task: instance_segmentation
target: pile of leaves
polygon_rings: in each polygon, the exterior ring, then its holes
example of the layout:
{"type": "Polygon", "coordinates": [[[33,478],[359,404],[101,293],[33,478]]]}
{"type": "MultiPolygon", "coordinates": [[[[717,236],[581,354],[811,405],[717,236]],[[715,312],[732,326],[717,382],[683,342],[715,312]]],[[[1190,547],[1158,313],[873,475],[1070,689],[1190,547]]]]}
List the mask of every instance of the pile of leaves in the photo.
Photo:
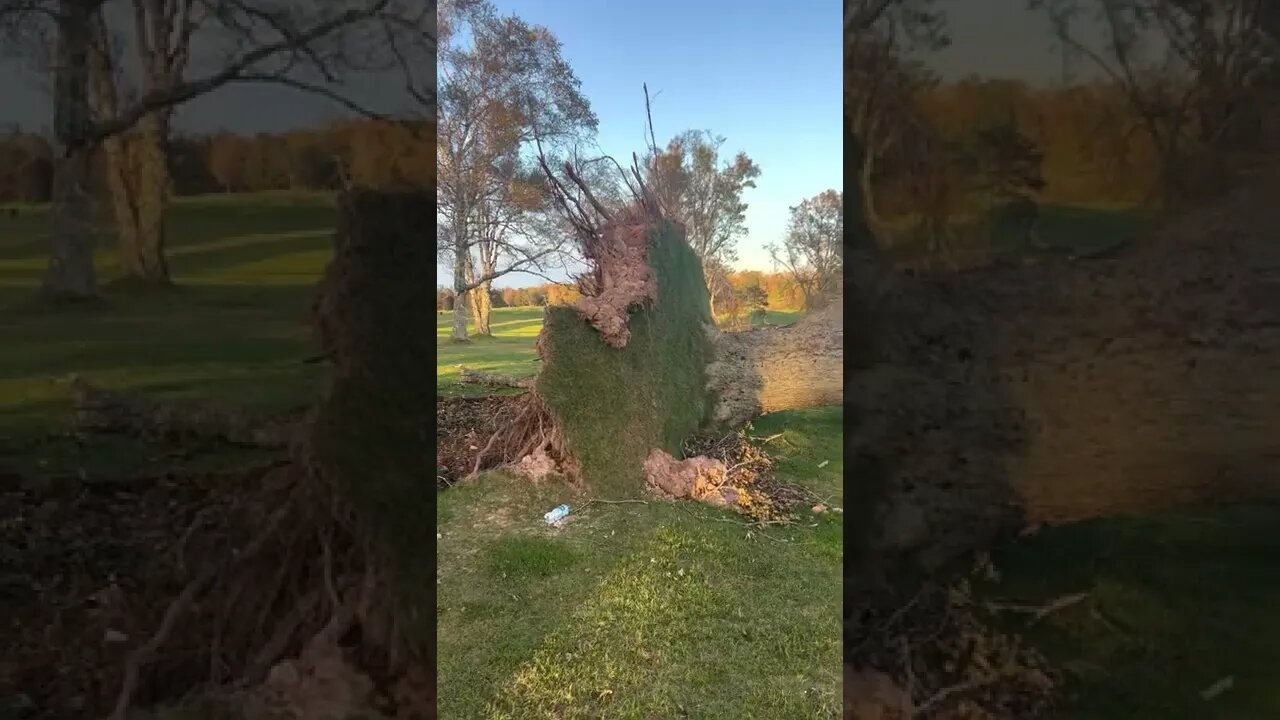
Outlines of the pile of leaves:
{"type": "Polygon", "coordinates": [[[692,436],[682,443],[683,458],[706,457],[721,461],[727,470],[724,486],[738,490],[738,509],[755,522],[785,522],[797,519],[793,511],[815,499],[809,491],[799,486],[780,482],[775,476],[772,459],[760,444],[755,444],[745,431],[740,431],[722,434],[703,434],[692,436]]]}
{"type": "Polygon", "coordinates": [[[951,584],[927,581],[910,596],[884,594],[874,600],[865,595],[846,639],[859,670],[882,673],[893,681],[897,693],[908,696],[916,717],[968,720],[995,720],[1049,717],[1054,708],[1055,692],[1063,678],[1042,654],[1023,646],[1021,636],[998,629],[980,603],[974,601],[969,577],[963,577],[951,584]]]}
{"type": "Polygon", "coordinates": [[[437,436],[436,441],[437,489],[447,488],[471,474],[475,467],[476,458],[494,435],[516,411],[520,396],[504,395],[475,397],[439,397],[436,404],[437,436]]]}

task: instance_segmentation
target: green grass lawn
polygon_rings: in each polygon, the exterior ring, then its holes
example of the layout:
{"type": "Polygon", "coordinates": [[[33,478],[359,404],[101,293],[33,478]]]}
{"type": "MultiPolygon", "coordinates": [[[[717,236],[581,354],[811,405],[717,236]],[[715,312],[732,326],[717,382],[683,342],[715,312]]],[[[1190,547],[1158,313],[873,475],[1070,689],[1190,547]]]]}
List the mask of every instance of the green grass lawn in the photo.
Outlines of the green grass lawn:
{"type": "MultiPolygon", "coordinates": [[[[38,287],[47,256],[48,214],[43,208],[24,208],[18,218],[0,218],[0,381],[0,470],[57,474],[76,472],[123,474],[157,472],[176,463],[166,448],[145,447],[119,438],[96,438],[83,450],[63,436],[69,427],[70,404],[65,380],[73,373],[107,388],[144,392],[157,397],[213,402],[274,412],[308,404],[321,386],[323,365],[300,362],[315,352],[307,315],[314,284],[328,259],[336,210],[325,196],[268,195],[179,199],[169,225],[171,270],[179,287],[171,292],[142,295],[111,285],[116,273],[114,250],[107,237],[99,242],[97,265],[105,289],[103,303],[54,310],[38,302],[38,287]]],[[[223,458],[184,458],[220,464],[223,458]]]]}
{"type": "MultiPolygon", "coordinates": [[[[500,473],[490,473],[441,494],[438,503],[438,624],[441,718],[834,718],[839,716],[842,516],[804,512],[800,526],[751,529],[733,514],[692,503],[591,503],[562,483],[531,484],[500,473]],[[564,501],[575,508],[563,529],[548,529],[541,514],[564,501]]],[[[533,342],[542,324],[542,308],[499,308],[494,311],[491,337],[475,337],[465,345],[449,342],[452,313],[437,314],[438,388],[441,395],[477,394],[485,389],[457,384],[457,366],[527,377],[539,370],[533,342]]],[[[753,431],[758,436],[785,433],[770,442],[780,475],[841,507],[842,447],[841,409],[823,408],[761,417],[753,431]]],[[[777,325],[795,321],[798,314],[773,312],[769,320],[777,325]]]]}
{"type": "MultiPolygon", "coordinates": [[[[471,369],[522,377],[535,376],[539,366],[534,341],[542,325],[543,307],[519,307],[514,308],[495,308],[490,322],[492,333],[490,337],[471,335],[470,343],[452,343],[449,338],[452,328],[453,314],[447,311],[437,311],[437,388],[440,395],[448,396],[484,394],[493,392],[479,386],[458,384],[458,365],[471,369]]],[[[469,333],[474,333],[474,323],[468,327],[469,333]]]]}
{"type": "MultiPolygon", "coordinates": [[[[798,525],[750,529],[735,515],[693,503],[591,504],[560,483],[535,485],[493,472],[440,495],[438,507],[438,616],[440,717],[451,718],[827,718],[839,717],[842,530],[841,514],[804,512],[798,525]],[[549,529],[541,514],[563,501],[575,508],[561,529],[549,529]]],[[[757,421],[754,435],[785,434],[769,443],[781,477],[807,487],[834,506],[842,506],[842,427],[839,407],[773,414],[757,421]]]]}

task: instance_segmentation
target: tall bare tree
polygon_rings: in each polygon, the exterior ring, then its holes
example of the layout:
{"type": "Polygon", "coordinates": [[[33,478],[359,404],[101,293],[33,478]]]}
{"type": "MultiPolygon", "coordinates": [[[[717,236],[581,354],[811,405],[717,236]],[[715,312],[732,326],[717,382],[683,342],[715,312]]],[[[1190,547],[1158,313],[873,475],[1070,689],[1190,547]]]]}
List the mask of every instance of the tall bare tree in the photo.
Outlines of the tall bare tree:
{"type": "Polygon", "coordinates": [[[845,84],[853,102],[852,117],[853,129],[863,141],[864,149],[858,175],[861,194],[864,199],[866,219],[870,230],[883,240],[884,228],[876,211],[873,181],[876,165],[897,147],[910,152],[909,135],[902,130],[915,121],[917,92],[936,83],[936,77],[927,71],[923,64],[903,56],[898,34],[891,31],[876,34],[859,44],[853,57],[848,60],[845,84]]]}
{"type": "Polygon", "coordinates": [[[1046,10],[1056,38],[1067,50],[1091,62],[1122,90],[1141,127],[1152,142],[1160,158],[1163,189],[1168,201],[1187,193],[1188,170],[1186,163],[1190,154],[1212,155],[1232,130],[1258,84],[1280,57],[1274,36],[1268,30],[1268,0],[1031,0],[1030,7],[1046,10]],[[1093,23],[1103,31],[1101,44],[1085,42],[1080,31],[1081,21],[1093,23]]]}
{"type": "Polygon", "coordinates": [[[474,292],[471,302],[455,301],[452,340],[467,341],[468,309],[482,314],[480,332],[487,331],[488,292],[494,280],[513,271],[540,272],[562,249],[561,235],[545,232],[546,189],[536,178],[528,151],[533,142],[568,147],[593,135],[597,121],[569,64],[563,58],[559,41],[544,27],[531,25],[517,17],[500,15],[488,1],[455,0],[442,7],[437,68],[440,97],[437,160],[438,241],[440,254],[452,268],[454,295],[460,299],[474,292]]]}
{"type": "Polygon", "coordinates": [[[47,294],[59,299],[86,299],[96,295],[89,158],[102,145],[110,165],[109,180],[125,272],[152,281],[168,281],[163,255],[163,222],[169,183],[164,157],[172,108],[234,82],[275,83],[327,97],[357,111],[376,116],[341,93],[344,71],[355,69],[403,69],[408,95],[432,103],[432,93],[414,74],[406,57],[433,45],[435,32],[434,0],[345,0],[317,5],[239,0],[133,0],[133,43],[142,73],[137,93],[120,93],[120,46],[104,14],[107,0],[0,0],[0,27],[11,41],[38,52],[55,47],[50,60],[54,91],[54,134],[59,148],[55,164],[51,260],[44,284],[47,294]],[[208,41],[211,69],[194,78],[186,76],[193,39],[199,34],[208,41]]]}

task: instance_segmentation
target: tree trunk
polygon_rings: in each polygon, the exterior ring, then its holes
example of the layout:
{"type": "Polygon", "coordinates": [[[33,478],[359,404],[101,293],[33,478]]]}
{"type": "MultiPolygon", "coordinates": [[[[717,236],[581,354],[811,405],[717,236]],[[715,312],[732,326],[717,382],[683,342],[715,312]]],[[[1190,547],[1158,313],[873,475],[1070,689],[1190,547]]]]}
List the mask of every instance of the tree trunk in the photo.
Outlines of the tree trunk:
{"type": "Polygon", "coordinates": [[[874,202],[874,195],[872,182],[874,170],[874,152],[865,152],[861,163],[859,179],[860,183],[859,187],[863,206],[864,219],[868,230],[878,230],[881,224],[874,202]]]}
{"type": "Polygon", "coordinates": [[[166,236],[165,222],[170,201],[171,181],[166,161],[167,121],[160,112],[145,117],[140,121],[138,131],[130,147],[133,155],[132,202],[127,204],[135,212],[133,226],[137,234],[119,237],[119,251],[122,268],[126,276],[152,285],[166,285],[171,282],[165,255],[166,236]]]}
{"type": "Polygon", "coordinates": [[[89,139],[93,118],[89,97],[87,65],[92,36],[91,29],[92,10],[84,1],[64,0],[59,4],[62,20],[59,25],[54,97],[54,132],[60,149],[54,167],[52,208],[53,224],[50,260],[44,280],[44,292],[55,300],[81,300],[95,298],[97,291],[93,260],[94,245],[90,161],[92,146],[89,139]]]}
{"type": "MultiPolygon", "coordinates": [[[[165,255],[165,223],[171,187],[165,148],[168,138],[168,111],[156,111],[142,118],[135,129],[105,139],[102,143],[107,167],[107,181],[116,229],[118,256],[123,276],[150,285],[167,285],[170,281],[165,255]]],[[[94,106],[101,117],[114,117],[117,113],[117,93],[112,60],[101,49],[109,39],[100,15],[96,19],[97,41],[92,49],[89,70],[94,106]]]]}
{"type": "Polygon", "coordinates": [[[471,295],[477,335],[492,336],[490,323],[492,311],[491,282],[485,281],[471,291],[471,295]]]}
{"type": "Polygon", "coordinates": [[[467,297],[468,293],[466,277],[466,269],[469,263],[469,251],[462,234],[455,227],[454,236],[454,253],[453,274],[455,298],[453,309],[453,324],[451,336],[451,342],[468,342],[467,330],[469,302],[467,297]]]}
{"type": "Polygon", "coordinates": [[[793,326],[764,328],[743,332],[714,334],[715,359],[707,368],[709,384],[716,394],[713,422],[728,427],[737,427],[762,414],[783,410],[826,405],[838,405],[843,403],[843,305],[836,301],[822,310],[807,316],[793,326]]]}

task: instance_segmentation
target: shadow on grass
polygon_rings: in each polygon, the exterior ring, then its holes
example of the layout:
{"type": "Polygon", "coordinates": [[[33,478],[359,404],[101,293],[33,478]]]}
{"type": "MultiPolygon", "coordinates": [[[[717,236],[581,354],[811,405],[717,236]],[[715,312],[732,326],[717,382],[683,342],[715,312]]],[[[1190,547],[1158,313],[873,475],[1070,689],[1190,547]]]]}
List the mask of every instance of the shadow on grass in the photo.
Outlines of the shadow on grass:
{"type": "Polygon", "coordinates": [[[992,557],[1001,579],[979,587],[981,597],[1036,606],[1070,593],[1091,592],[1089,600],[1050,616],[1031,631],[1028,638],[1071,674],[1063,718],[1165,718],[1176,720],[1280,717],[1280,695],[1275,692],[1280,672],[1280,546],[1280,505],[1235,505],[1186,510],[1151,518],[1096,520],[1043,530],[1036,536],[1000,549],[992,557]],[[1232,677],[1233,687],[1209,702],[1199,693],[1224,677],[1232,677]]]}

